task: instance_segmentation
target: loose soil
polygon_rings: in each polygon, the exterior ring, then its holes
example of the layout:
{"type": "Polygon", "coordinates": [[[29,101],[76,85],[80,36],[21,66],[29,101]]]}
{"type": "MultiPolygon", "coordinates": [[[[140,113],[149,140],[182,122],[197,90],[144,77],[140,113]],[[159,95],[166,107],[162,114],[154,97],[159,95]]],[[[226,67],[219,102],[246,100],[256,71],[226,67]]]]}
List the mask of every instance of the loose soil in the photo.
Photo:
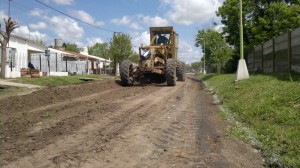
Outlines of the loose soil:
{"type": "Polygon", "coordinates": [[[46,88],[24,95],[11,96],[0,99],[0,167],[93,167],[97,168],[102,167],[193,167],[263,167],[263,161],[258,152],[245,143],[224,135],[229,123],[218,118],[218,105],[214,104],[212,98],[201,83],[190,76],[183,82],[177,82],[176,87],[167,87],[166,84],[141,86],[123,87],[119,85],[120,81],[108,80],[69,86],[46,88]]]}

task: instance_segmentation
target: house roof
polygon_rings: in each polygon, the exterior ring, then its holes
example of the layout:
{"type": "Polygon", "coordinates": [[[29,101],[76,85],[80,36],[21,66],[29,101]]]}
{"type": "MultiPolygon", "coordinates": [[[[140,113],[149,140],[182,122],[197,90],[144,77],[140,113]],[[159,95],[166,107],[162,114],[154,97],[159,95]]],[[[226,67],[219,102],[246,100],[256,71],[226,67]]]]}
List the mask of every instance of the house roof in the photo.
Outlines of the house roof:
{"type": "Polygon", "coordinates": [[[75,56],[80,59],[87,59],[87,56],[82,54],[71,51],[63,50],[58,49],[58,50],[66,53],[71,54],[75,56]]]}
{"type": "Polygon", "coordinates": [[[77,58],[77,56],[73,54],[60,50],[51,48],[48,48],[50,51],[51,52],[59,53],[62,54],[63,57],[68,57],[77,58]]]}
{"type": "Polygon", "coordinates": [[[19,39],[24,40],[24,41],[32,43],[40,46],[45,48],[47,47],[43,44],[37,42],[30,39],[29,39],[19,36],[12,34],[9,36],[19,39]]]}
{"type": "Polygon", "coordinates": [[[103,58],[102,58],[95,56],[86,54],[78,53],[72,51],[62,50],[56,49],[56,50],[67,53],[74,55],[78,58],[81,59],[85,59],[94,60],[98,61],[103,62],[105,61],[109,63],[110,61],[111,60],[106,60],[103,58]]]}

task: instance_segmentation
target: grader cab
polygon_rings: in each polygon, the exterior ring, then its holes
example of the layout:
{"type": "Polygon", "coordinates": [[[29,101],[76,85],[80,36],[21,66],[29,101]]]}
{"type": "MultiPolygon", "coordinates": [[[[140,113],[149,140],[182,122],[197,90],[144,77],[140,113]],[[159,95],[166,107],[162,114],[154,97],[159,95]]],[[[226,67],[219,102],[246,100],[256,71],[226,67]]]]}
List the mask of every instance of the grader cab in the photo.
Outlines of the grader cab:
{"type": "Polygon", "coordinates": [[[185,68],[184,64],[179,62],[177,58],[178,50],[178,35],[172,27],[150,27],[150,46],[145,46],[141,45],[139,48],[140,61],[136,67],[130,60],[124,60],[121,65],[120,70],[120,76],[123,86],[131,86],[135,82],[145,83],[150,82],[162,83],[166,82],[168,86],[176,86],[176,77],[178,81],[185,81],[185,68]]]}

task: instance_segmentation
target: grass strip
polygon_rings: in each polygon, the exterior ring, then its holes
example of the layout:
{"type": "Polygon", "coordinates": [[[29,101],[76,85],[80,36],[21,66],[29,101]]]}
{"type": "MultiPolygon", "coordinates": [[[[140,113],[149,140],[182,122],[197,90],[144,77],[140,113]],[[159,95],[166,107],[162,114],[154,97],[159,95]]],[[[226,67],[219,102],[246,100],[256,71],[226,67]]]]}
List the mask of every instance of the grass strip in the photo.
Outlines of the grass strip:
{"type": "Polygon", "coordinates": [[[235,82],[236,75],[230,74],[210,74],[199,76],[207,83],[209,87],[215,91],[223,103],[223,106],[226,112],[227,117],[232,117],[236,121],[229,130],[228,133],[244,140],[260,149],[262,154],[265,159],[266,165],[270,167],[300,167],[300,75],[291,75],[287,74],[275,75],[263,75],[259,74],[251,75],[249,79],[235,82]]]}

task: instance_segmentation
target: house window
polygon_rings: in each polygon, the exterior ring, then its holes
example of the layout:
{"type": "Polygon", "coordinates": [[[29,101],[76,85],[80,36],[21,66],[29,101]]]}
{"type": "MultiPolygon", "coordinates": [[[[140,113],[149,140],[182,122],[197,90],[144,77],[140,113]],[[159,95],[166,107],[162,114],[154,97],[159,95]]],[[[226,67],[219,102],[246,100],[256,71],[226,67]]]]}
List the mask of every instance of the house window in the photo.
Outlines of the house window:
{"type": "Polygon", "coordinates": [[[16,48],[7,48],[7,60],[9,63],[9,67],[15,67],[16,63],[16,48]]]}

